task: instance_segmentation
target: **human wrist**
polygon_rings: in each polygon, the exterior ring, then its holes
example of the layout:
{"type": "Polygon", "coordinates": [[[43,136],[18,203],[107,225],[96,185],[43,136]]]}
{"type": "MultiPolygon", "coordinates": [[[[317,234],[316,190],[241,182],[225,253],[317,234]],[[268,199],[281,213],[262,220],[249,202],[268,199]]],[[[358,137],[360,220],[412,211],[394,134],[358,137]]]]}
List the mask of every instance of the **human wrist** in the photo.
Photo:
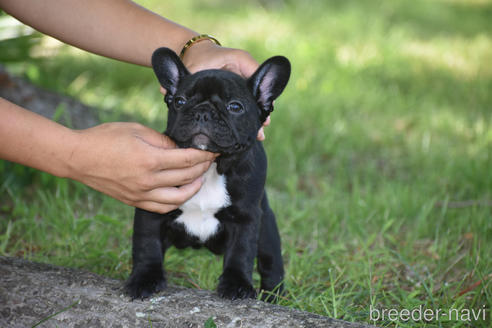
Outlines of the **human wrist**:
{"type": "Polygon", "coordinates": [[[69,129],[66,136],[67,140],[66,147],[66,152],[68,156],[65,156],[64,165],[60,168],[64,178],[65,177],[87,184],[87,179],[101,168],[101,164],[105,158],[102,154],[101,149],[106,149],[106,156],[110,150],[110,146],[105,145],[104,134],[98,137],[98,133],[106,131],[111,131],[114,124],[106,123],[94,127],[80,130],[73,130],[69,129]]]}
{"type": "Polygon", "coordinates": [[[214,61],[213,54],[218,49],[222,47],[207,39],[197,43],[187,49],[184,55],[181,60],[185,65],[188,69],[192,68],[192,73],[194,72],[193,69],[194,66],[202,66],[203,64],[204,58],[208,58],[207,64],[214,61]]]}
{"type": "Polygon", "coordinates": [[[192,47],[197,45],[199,43],[205,41],[209,41],[221,47],[221,43],[214,37],[208,34],[201,34],[195,36],[187,41],[184,45],[182,49],[179,54],[180,59],[183,60],[184,56],[188,50],[192,47]]]}
{"type": "Polygon", "coordinates": [[[63,144],[63,149],[60,149],[59,155],[55,156],[56,163],[53,167],[50,173],[59,177],[72,179],[80,181],[80,170],[76,155],[82,147],[81,148],[81,143],[82,139],[81,132],[83,130],[75,130],[63,127],[65,128],[61,134],[64,141],[63,144]]]}

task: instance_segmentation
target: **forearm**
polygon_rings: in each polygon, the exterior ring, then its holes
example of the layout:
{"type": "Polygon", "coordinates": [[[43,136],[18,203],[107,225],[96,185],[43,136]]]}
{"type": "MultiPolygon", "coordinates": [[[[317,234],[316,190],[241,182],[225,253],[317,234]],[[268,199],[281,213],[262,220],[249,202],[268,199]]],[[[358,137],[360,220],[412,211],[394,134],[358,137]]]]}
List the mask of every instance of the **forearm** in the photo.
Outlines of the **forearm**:
{"type": "Polygon", "coordinates": [[[0,158],[35,168],[57,176],[67,177],[70,171],[69,164],[69,160],[72,148],[74,150],[75,135],[74,131],[18,106],[0,97],[0,145],[0,158]]]}
{"type": "Polygon", "coordinates": [[[184,44],[197,33],[147,10],[128,0],[35,0],[0,0],[0,6],[7,12],[21,21],[44,33],[82,49],[108,57],[141,65],[150,66],[151,53],[158,47],[166,46],[179,53],[184,44]]]}

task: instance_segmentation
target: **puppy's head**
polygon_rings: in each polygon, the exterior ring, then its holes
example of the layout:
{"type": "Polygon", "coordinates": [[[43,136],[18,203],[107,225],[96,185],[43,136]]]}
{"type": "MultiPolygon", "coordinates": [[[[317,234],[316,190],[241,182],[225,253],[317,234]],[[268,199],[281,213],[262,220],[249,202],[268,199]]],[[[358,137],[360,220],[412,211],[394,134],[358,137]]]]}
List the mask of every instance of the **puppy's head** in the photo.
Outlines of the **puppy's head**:
{"type": "Polygon", "coordinates": [[[169,109],[166,133],[181,148],[195,148],[223,154],[237,154],[251,147],[256,138],[259,129],[273,108],[273,102],[281,93],[287,84],[290,74],[290,63],[285,57],[279,56],[273,57],[264,62],[252,76],[246,80],[234,73],[223,70],[204,70],[191,75],[176,54],[168,48],[159,48],[152,55],[152,65],[155,73],[160,83],[166,90],[165,101],[169,109]]]}

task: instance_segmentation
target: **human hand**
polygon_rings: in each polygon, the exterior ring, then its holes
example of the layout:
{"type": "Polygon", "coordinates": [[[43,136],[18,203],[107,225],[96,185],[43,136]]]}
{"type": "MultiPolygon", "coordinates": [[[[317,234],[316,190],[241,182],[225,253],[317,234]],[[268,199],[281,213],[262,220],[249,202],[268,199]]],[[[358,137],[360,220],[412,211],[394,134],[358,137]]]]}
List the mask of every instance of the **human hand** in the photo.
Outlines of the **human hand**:
{"type": "Polygon", "coordinates": [[[200,178],[209,167],[217,155],[212,153],[193,149],[177,149],[174,143],[167,137],[151,129],[136,123],[107,123],[88,129],[76,132],[77,140],[70,159],[71,177],[89,186],[129,205],[138,207],[153,212],[166,213],[177,208],[196,193],[200,189],[202,182],[200,178]]]}
{"type": "Polygon", "coordinates": [[[183,58],[183,62],[191,73],[207,69],[224,69],[235,73],[245,78],[249,78],[256,70],[259,66],[255,59],[247,52],[243,50],[223,47],[206,40],[194,44],[187,49],[183,58]]]}

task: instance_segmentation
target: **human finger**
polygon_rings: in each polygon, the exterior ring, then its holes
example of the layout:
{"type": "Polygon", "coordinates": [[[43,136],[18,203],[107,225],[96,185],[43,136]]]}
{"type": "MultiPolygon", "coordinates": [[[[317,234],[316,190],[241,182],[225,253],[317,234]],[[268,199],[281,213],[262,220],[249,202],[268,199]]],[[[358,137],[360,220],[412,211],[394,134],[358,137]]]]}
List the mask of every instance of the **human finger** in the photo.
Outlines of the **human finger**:
{"type": "Polygon", "coordinates": [[[188,184],[183,185],[179,187],[169,187],[157,188],[149,191],[145,194],[145,198],[149,201],[163,204],[174,205],[181,205],[189,199],[198,192],[203,182],[202,178],[197,178],[192,182],[188,184]]]}
{"type": "Polygon", "coordinates": [[[154,130],[146,127],[142,125],[140,129],[135,135],[135,137],[146,144],[160,149],[173,149],[177,147],[174,141],[165,135],[154,130]]]}
{"type": "Polygon", "coordinates": [[[239,65],[239,72],[244,78],[248,78],[253,75],[254,72],[258,69],[259,65],[257,61],[247,52],[243,51],[242,50],[238,56],[238,57],[237,61],[239,65]]]}
{"type": "Polygon", "coordinates": [[[212,161],[219,155],[210,152],[189,148],[184,149],[182,148],[178,148],[176,149],[167,149],[159,153],[159,157],[157,169],[165,170],[168,169],[176,169],[190,167],[194,166],[200,163],[212,161]]]}
{"type": "Polygon", "coordinates": [[[151,212],[162,214],[164,214],[179,208],[179,205],[163,204],[157,202],[149,201],[141,201],[131,205],[151,212]]]}
{"type": "Polygon", "coordinates": [[[262,141],[266,140],[265,139],[265,135],[263,125],[259,130],[257,136],[257,140],[262,141]]]}
{"type": "Polygon", "coordinates": [[[152,189],[162,186],[180,186],[191,183],[196,179],[203,175],[209,168],[212,162],[209,161],[200,163],[191,167],[184,168],[178,169],[174,169],[162,170],[152,176],[152,183],[154,187],[152,189]]]}

